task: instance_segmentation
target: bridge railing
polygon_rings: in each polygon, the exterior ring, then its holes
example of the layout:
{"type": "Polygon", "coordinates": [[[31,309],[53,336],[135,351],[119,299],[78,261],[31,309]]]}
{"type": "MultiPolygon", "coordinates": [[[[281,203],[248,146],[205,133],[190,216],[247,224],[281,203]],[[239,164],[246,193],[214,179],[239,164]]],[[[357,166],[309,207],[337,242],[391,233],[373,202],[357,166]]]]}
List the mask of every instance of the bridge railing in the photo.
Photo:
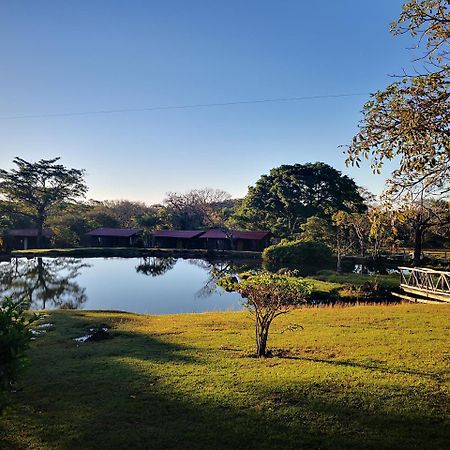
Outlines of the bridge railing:
{"type": "Polygon", "coordinates": [[[438,295],[441,300],[448,298],[450,301],[450,272],[446,271],[442,271],[426,268],[399,267],[400,273],[400,287],[406,291],[416,291],[419,295],[422,294],[432,296],[434,294],[438,295]]]}

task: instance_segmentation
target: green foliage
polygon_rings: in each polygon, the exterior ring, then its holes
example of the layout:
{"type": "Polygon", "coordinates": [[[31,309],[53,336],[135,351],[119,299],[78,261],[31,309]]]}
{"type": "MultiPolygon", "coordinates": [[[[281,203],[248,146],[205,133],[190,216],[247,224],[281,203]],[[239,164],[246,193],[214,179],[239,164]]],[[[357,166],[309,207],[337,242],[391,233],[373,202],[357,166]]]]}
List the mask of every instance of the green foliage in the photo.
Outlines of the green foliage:
{"type": "Polygon", "coordinates": [[[271,271],[276,271],[282,269],[296,269],[302,274],[313,274],[320,270],[333,267],[333,257],[330,248],[322,242],[306,241],[283,241],[280,243],[266,248],[263,253],[263,262],[265,267],[271,271]]]}
{"type": "Polygon", "coordinates": [[[80,197],[84,197],[87,191],[87,187],[84,181],[84,170],[69,168],[57,163],[60,158],[48,160],[43,159],[33,163],[16,157],[13,161],[16,167],[9,171],[0,169],[0,193],[4,199],[3,206],[12,212],[31,218],[38,229],[38,245],[42,235],[42,230],[50,214],[63,204],[75,203],[80,197]]]}
{"type": "Polygon", "coordinates": [[[312,284],[305,280],[287,275],[264,272],[259,272],[254,274],[250,273],[243,274],[239,277],[232,275],[228,275],[218,280],[218,284],[228,291],[234,291],[239,292],[242,297],[246,299],[245,306],[254,314],[255,320],[256,356],[261,357],[267,356],[267,351],[266,349],[269,329],[272,322],[276,317],[287,313],[294,307],[306,303],[306,298],[312,293],[312,284]]]}
{"type": "Polygon", "coordinates": [[[314,216],[329,218],[336,210],[355,211],[365,211],[363,200],[354,181],[325,163],[318,162],[305,164],[285,165],[272,169],[268,175],[263,175],[248,192],[236,214],[235,221],[244,227],[270,230],[275,235],[290,237],[299,232],[300,226],[309,217],[314,216]]]}
{"type": "Polygon", "coordinates": [[[257,303],[261,307],[268,308],[275,304],[276,308],[280,310],[294,306],[306,303],[306,299],[311,293],[313,284],[300,278],[295,277],[283,274],[276,274],[262,271],[254,273],[248,272],[240,274],[239,277],[232,275],[228,275],[218,280],[218,284],[226,290],[239,292],[243,298],[247,301],[246,306],[252,310],[257,303]]]}
{"type": "Polygon", "coordinates": [[[427,179],[431,183],[447,183],[450,178],[450,135],[449,131],[450,117],[450,97],[449,93],[450,79],[449,55],[450,51],[450,17],[448,0],[413,0],[405,3],[399,19],[391,24],[391,31],[394,35],[409,34],[418,41],[414,48],[423,48],[422,62],[425,67],[424,73],[407,74],[400,80],[391,84],[381,91],[375,92],[364,106],[362,119],[358,133],[348,147],[348,156],[347,163],[359,166],[362,158],[371,159],[373,171],[379,173],[385,160],[399,160],[399,169],[394,173],[397,184],[406,181],[401,178],[406,175],[407,183],[420,183],[427,179]]]}
{"type": "Polygon", "coordinates": [[[301,231],[299,235],[299,241],[307,242],[310,241],[316,242],[320,242],[327,245],[328,247],[333,248],[336,240],[335,231],[332,225],[329,220],[320,217],[314,216],[310,216],[300,227],[301,231]]]}
{"type": "Polygon", "coordinates": [[[5,405],[4,391],[7,391],[16,379],[19,370],[23,364],[23,354],[29,344],[31,336],[29,325],[39,317],[34,315],[27,319],[24,315],[25,305],[21,302],[15,301],[10,298],[6,298],[0,304],[0,413],[5,405]]]}

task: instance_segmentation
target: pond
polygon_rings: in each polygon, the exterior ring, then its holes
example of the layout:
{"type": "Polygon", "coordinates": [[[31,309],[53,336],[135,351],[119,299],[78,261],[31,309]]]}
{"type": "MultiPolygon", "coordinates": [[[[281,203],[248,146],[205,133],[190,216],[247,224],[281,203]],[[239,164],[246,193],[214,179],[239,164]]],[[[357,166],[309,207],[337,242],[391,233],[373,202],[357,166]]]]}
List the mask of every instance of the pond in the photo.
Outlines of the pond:
{"type": "Polygon", "coordinates": [[[241,272],[257,265],[255,262],[246,263],[226,261],[214,262],[198,259],[192,259],[147,257],[145,258],[34,258],[30,259],[18,258],[0,264],[0,297],[11,296],[15,298],[23,298],[30,302],[30,309],[51,309],[60,308],[102,310],[118,310],[132,312],[154,314],[165,314],[216,311],[230,311],[242,309],[242,300],[239,294],[226,292],[215,284],[215,279],[220,274],[241,272]]]}

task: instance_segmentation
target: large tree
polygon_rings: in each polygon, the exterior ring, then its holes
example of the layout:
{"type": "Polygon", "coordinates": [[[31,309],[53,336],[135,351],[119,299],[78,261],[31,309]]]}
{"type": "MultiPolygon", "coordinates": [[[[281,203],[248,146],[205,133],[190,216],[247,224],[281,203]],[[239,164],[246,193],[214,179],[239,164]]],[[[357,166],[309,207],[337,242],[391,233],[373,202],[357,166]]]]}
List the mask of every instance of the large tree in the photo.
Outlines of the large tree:
{"type": "Polygon", "coordinates": [[[359,166],[362,158],[370,158],[373,170],[379,172],[385,160],[399,160],[399,166],[394,176],[397,182],[405,182],[409,185],[434,182],[438,180],[450,180],[450,68],[448,64],[450,51],[450,0],[413,0],[405,3],[399,19],[391,24],[391,30],[394,35],[409,34],[417,39],[417,49],[423,49],[422,55],[414,61],[417,66],[413,75],[405,73],[385,89],[374,93],[365,105],[359,131],[349,146],[347,163],[359,166]]]}
{"type": "Polygon", "coordinates": [[[231,195],[221,189],[203,188],[201,189],[193,189],[185,193],[168,193],[164,201],[169,216],[174,227],[178,229],[195,229],[205,227],[218,227],[225,222],[226,214],[226,210],[232,206],[231,195]]]}
{"type": "Polygon", "coordinates": [[[249,228],[267,229],[278,235],[285,236],[291,236],[300,231],[300,227],[309,217],[314,216],[330,219],[334,212],[341,210],[351,212],[365,211],[365,206],[363,200],[354,181],[325,163],[317,162],[305,164],[285,165],[272,169],[268,175],[261,176],[254,186],[250,188],[236,215],[236,219],[240,225],[249,228]]]}
{"type": "Polygon", "coordinates": [[[60,158],[55,158],[48,160],[42,159],[33,163],[17,157],[13,161],[16,167],[9,171],[0,169],[0,196],[4,207],[10,211],[31,218],[38,230],[38,246],[42,240],[43,229],[51,211],[63,204],[75,202],[87,192],[87,187],[84,181],[84,170],[80,169],[68,168],[58,163],[60,158]]]}

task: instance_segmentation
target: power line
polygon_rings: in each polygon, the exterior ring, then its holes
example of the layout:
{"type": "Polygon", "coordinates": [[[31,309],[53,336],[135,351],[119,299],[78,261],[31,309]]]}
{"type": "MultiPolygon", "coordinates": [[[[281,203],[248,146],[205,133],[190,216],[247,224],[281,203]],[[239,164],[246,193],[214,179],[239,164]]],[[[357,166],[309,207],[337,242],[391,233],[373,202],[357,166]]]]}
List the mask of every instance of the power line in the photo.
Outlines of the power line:
{"type": "Polygon", "coordinates": [[[138,108],[111,109],[105,110],[78,111],[76,112],[56,113],[4,116],[0,116],[0,120],[7,120],[30,119],[41,118],[64,117],[91,115],[112,114],[134,112],[144,112],[162,110],[173,110],[203,108],[227,106],[272,103],[291,102],[307,100],[326,99],[347,97],[364,96],[371,95],[367,93],[334,94],[326,95],[305,96],[299,97],[273,98],[252,100],[244,100],[215,103],[207,103],[166,106],[158,106],[138,108]]]}

